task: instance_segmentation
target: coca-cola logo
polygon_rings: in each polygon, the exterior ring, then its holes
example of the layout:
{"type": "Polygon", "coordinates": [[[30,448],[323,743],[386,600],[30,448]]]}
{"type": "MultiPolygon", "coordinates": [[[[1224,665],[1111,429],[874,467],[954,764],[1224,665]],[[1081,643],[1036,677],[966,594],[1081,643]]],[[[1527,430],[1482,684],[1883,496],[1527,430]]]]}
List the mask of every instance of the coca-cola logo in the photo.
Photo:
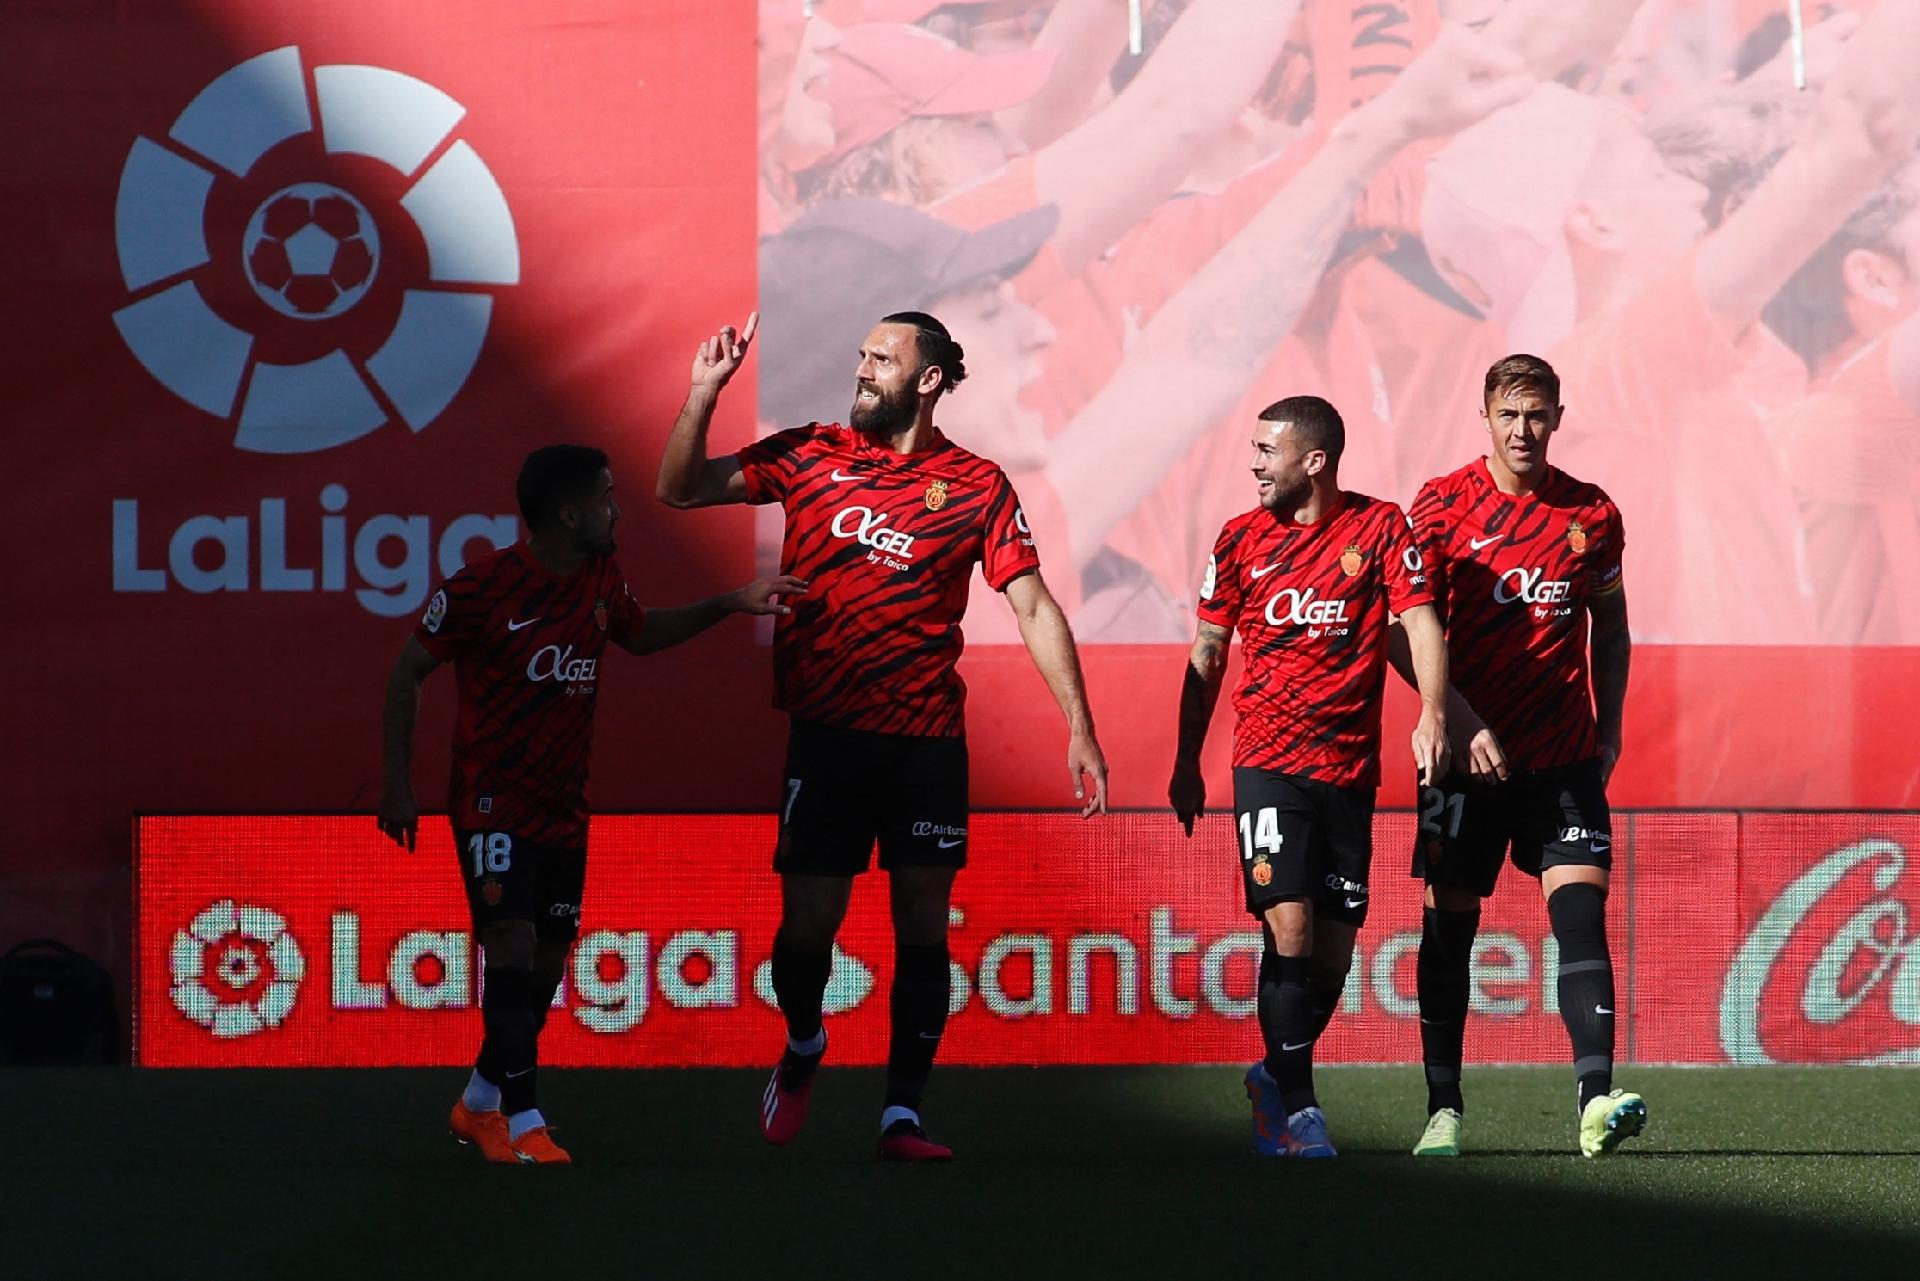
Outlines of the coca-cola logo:
{"type": "Polygon", "coordinates": [[[1782,1062],[1920,1063],[1920,937],[1912,929],[1912,912],[1920,897],[1911,886],[1901,887],[1908,863],[1906,847],[1890,839],[1868,838],[1835,850],[1783,888],[1753,925],[1734,958],[1722,990],[1719,1035],[1728,1060],[1746,1065],[1782,1062]]]}

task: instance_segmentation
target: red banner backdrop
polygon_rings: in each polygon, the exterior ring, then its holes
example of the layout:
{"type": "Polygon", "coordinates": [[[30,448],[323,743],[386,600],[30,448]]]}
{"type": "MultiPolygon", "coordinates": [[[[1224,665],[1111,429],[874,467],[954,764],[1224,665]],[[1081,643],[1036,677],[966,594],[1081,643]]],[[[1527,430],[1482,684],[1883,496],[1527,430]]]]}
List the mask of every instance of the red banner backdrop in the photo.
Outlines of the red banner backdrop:
{"type": "MultiPolygon", "coordinates": [[[[449,1065],[470,1059],[478,1036],[478,969],[445,824],[429,823],[416,854],[399,853],[363,818],[150,818],[139,825],[137,1062],[153,1066],[449,1065]]],[[[1626,1060],[1676,1063],[1879,1062],[1920,1059],[1920,969],[1909,921],[1920,908],[1920,879],[1908,868],[1920,818],[1642,814],[1621,820],[1613,932],[1626,1060]]],[[[1189,842],[1168,818],[1128,814],[1088,823],[1063,815],[979,814],[971,828],[973,864],[958,884],[953,918],[954,1010],[942,1059],[973,1064],[1236,1062],[1258,1054],[1253,994],[1260,939],[1239,907],[1230,818],[1214,815],[1189,842]]],[[[579,946],[542,1047],[547,1063],[587,1066],[753,1065],[766,1061],[782,1037],[766,970],[777,914],[770,817],[600,817],[579,946]]],[[[1374,906],[1339,1015],[1317,1053],[1322,1062],[1418,1061],[1414,964],[1420,924],[1417,888],[1400,874],[1414,819],[1398,812],[1378,818],[1374,906]]],[[[1469,1056],[1479,1062],[1560,1062],[1566,1055],[1555,995],[1556,951],[1533,881],[1512,874],[1488,906],[1475,950],[1469,1056]]],[[[892,946],[878,877],[859,884],[827,996],[836,1063],[883,1062],[892,946]]]]}

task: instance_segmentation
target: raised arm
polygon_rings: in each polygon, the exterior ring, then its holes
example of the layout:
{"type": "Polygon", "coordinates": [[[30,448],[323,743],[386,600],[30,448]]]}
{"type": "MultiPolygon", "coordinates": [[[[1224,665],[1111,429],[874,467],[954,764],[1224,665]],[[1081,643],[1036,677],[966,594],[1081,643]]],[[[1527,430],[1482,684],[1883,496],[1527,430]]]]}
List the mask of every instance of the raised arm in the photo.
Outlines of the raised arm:
{"type": "Polygon", "coordinates": [[[1630,667],[1631,647],[1625,589],[1621,586],[1603,595],[1592,597],[1588,606],[1590,617],[1591,677],[1596,710],[1596,722],[1603,784],[1609,779],[1618,761],[1623,741],[1623,714],[1630,667]]]}
{"type": "Polygon", "coordinates": [[[1201,270],[1154,314],[1118,371],[1056,439],[1047,473],[1067,512],[1074,557],[1082,566],[1100,551],[1108,532],[1144,498],[1196,435],[1219,422],[1246,392],[1314,294],[1359,194],[1377,171],[1411,142],[1426,135],[1449,133],[1520,97],[1531,83],[1516,56],[1459,27],[1450,27],[1381,94],[1340,122],[1317,153],[1201,270]]]}
{"type": "Polygon", "coordinates": [[[1027,650],[1068,722],[1069,732],[1068,766],[1076,800],[1083,801],[1082,818],[1106,812],[1108,772],[1096,735],[1074,640],[1067,619],[1039,574],[1035,570],[1013,579],[1004,590],[1027,650]],[[1087,779],[1091,779],[1092,797],[1087,797],[1087,779]]]}
{"type": "Polygon", "coordinates": [[[1283,50],[1300,0],[1193,0],[1131,83],[1108,106],[1034,155],[1034,178],[1038,203],[1056,203],[1061,218],[1052,243],[1071,271],[1099,256],[1176,188],[1191,168],[1197,144],[1226,130],[1259,90],[1283,50]]]}
{"type": "Polygon", "coordinates": [[[1694,265],[1699,292],[1730,336],[1740,335],[1795,272],[1834,235],[1857,206],[1913,155],[1920,136],[1920,94],[1913,86],[1913,68],[1920,63],[1920,3],[1885,0],[1866,17],[1846,46],[1841,66],[1821,90],[1819,103],[1786,154],[1728,221],[1703,242],[1694,265]]]}
{"type": "Polygon", "coordinates": [[[707,436],[719,394],[743,362],[757,330],[758,312],[753,312],[739,333],[728,325],[702,343],[693,360],[690,392],[670,433],[663,451],[656,491],[658,498],[671,507],[685,509],[747,501],[746,485],[737,460],[730,455],[714,458],[708,456],[707,436]]]}
{"type": "Polygon", "coordinates": [[[1169,800],[1188,837],[1192,835],[1195,820],[1203,813],[1206,793],[1200,760],[1207,733],[1219,696],[1228,659],[1231,636],[1230,628],[1201,620],[1185,669],[1179,703],[1178,734],[1175,761],[1168,791],[1169,800]]]}
{"type": "Polygon", "coordinates": [[[1046,146],[1080,123],[1116,60],[1125,51],[1128,11],[1127,0],[1061,0],[1053,6],[1032,48],[1056,52],[1057,58],[1044,86],[1030,99],[996,114],[997,122],[1034,150],[1046,146]]]}
{"type": "Polygon", "coordinates": [[[412,745],[417,716],[421,682],[441,663],[420,644],[418,638],[410,636],[393,666],[387,682],[382,724],[383,728],[384,784],[378,819],[379,830],[410,852],[417,846],[418,812],[411,782],[412,745]]]}

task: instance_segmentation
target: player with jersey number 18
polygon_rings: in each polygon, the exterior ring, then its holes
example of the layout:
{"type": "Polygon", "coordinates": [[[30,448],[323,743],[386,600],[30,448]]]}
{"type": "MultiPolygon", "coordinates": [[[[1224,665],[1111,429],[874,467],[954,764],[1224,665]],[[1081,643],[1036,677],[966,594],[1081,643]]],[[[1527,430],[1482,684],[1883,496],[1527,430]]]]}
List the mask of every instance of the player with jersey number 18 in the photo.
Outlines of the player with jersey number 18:
{"type": "Polygon", "coordinates": [[[536,1104],[537,1044],[579,926],[586,872],[588,817],[586,787],[600,664],[609,641],[634,654],[652,653],[688,640],[732,613],[785,614],[807,586],[792,576],[759,581],[722,596],[682,607],[646,609],[637,604],[614,557],[619,510],[606,454],[586,446],[556,445],[529,454],[517,479],[517,498],[529,532],[525,541],[483,555],[454,574],[436,593],[388,678],[384,719],[386,779],[378,827],[409,851],[415,846],[419,822],[411,779],[412,743],[422,680],[442,663],[453,662],[459,688],[448,809],[475,936],[484,948],[482,1007],[484,1037],[470,1081],[449,1122],[453,1135],[492,1161],[527,1164],[566,1163],[571,1158],[553,1139],[536,1104]]]}
{"type": "Polygon", "coordinates": [[[1422,782],[1413,874],[1425,882],[1425,911],[1416,977],[1429,1116],[1415,1155],[1458,1155],[1465,1109],[1461,1081],[1472,947],[1481,908],[1506,860],[1540,881],[1558,951],[1557,998],[1572,1047],[1581,1152],[1605,1156],[1647,1124],[1645,1100],[1612,1085],[1616,1001],[1604,913],[1612,845],[1606,786],[1620,752],[1630,646],[1622,567],[1624,536],[1620,513],[1604,491],[1548,465],[1549,446],[1562,420],[1559,377],[1544,359],[1514,354],[1495,363],[1484,376],[1482,413],[1490,434],[1489,454],[1423,485],[1411,513],[1444,622],[1452,684],[1451,719],[1465,773],[1422,782]]]}
{"type": "Polygon", "coordinates": [[[673,507],[778,502],[786,511],[781,566],[809,581],[812,591],[776,622],[773,650],[776,704],[792,718],[774,866],[782,881],[782,918],[773,946],[772,981],[787,1027],[787,1046],[761,1098],[761,1128],[769,1143],[786,1144],[798,1136],[827,1039],[821,1011],[833,947],[855,877],[867,870],[876,841],[889,884],[896,943],[887,1080],[878,1155],[891,1161],[947,1161],[952,1151],[925,1136],[919,1108],[949,1011],[951,973],[947,937],[951,886],[966,857],[969,804],[963,682],[956,670],[973,567],[1009,601],[1028,651],[1068,722],[1068,772],[1084,817],[1105,810],[1106,778],[1071,631],[1041,577],[1038,551],[1014,490],[1001,468],[952,442],[933,422],[937,407],[967,376],[961,344],[931,315],[912,311],[885,315],[861,342],[848,424],[813,424],[772,434],[733,455],[707,456],[707,432],[719,393],[746,356],[758,318],[708,339],[695,354],[690,392],[663,455],[657,493],[673,507]]]}
{"type": "Polygon", "coordinates": [[[1335,1012],[1369,902],[1374,800],[1380,776],[1380,732],[1389,622],[1397,615],[1411,641],[1423,708],[1411,742],[1416,766],[1427,781],[1436,781],[1446,766],[1446,655],[1423,564],[1398,506],[1338,487],[1338,467],[1345,443],[1344,421],[1332,405],[1317,397],[1296,395],[1267,407],[1254,429],[1252,467],[1260,504],[1223,527],[1202,584],[1198,630],[1180,696],[1178,745],[1168,796],[1189,837],[1206,801],[1200,758],[1235,630],[1242,637],[1243,675],[1235,695],[1234,796],[1245,903],[1264,930],[1257,1008],[1266,1054],[1246,1075],[1256,1154],[1323,1159],[1336,1155],[1311,1080],[1313,1046],[1335,1012]]]}

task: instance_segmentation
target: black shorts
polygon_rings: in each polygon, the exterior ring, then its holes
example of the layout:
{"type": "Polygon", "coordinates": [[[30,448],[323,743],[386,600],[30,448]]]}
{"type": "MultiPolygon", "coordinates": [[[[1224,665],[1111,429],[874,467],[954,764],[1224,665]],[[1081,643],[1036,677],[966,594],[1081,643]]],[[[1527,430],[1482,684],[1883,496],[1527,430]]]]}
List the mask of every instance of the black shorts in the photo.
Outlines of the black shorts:
{"type": "Polygon", "coordinates": [[[586,870],[586,848],[532,842],[506,831],[468,831],[455,831],[456,846],[474,933],[497,921],[532,921],[538,938],[545,940],[571,940],[577,937],[586,870]]]}
{"type": "Polygon", "coordinates": [[[792,722],[780,804],[780,824],[773,865],[777,872],[850,877],[868,870],[876,840],[883,870],[903,866],[963,867],[966,861],[969,806],[967,747],[964,738],[888,734],[832,727],[796,718],[792,722]]]}
{"type": "Polygon", "coordinates": [[[1504,783],[1488,784],[1451,774],[1440,786],[1419,788],[1419,822],[1412,862],[1412,875],[1438,888],[1469,889],[1484,898],[1493,892],[1504,858],[1511,852],[1512,864],[1532,877],[1553,866],[1611,867],[1610,813],[1597,759],[1566,766],[1515,774],[1504,783]]]}
{"type": "Polygon", "coordinates": [[[1346,787],[1265,769],[1236,766],[1233,771],[1237,834],[1247,909],[1258,918],[1276,902],[1289,899],[1310,899],[1316,918],[1360,926],[1367,917],[1375,788],[1346,787]]]}

